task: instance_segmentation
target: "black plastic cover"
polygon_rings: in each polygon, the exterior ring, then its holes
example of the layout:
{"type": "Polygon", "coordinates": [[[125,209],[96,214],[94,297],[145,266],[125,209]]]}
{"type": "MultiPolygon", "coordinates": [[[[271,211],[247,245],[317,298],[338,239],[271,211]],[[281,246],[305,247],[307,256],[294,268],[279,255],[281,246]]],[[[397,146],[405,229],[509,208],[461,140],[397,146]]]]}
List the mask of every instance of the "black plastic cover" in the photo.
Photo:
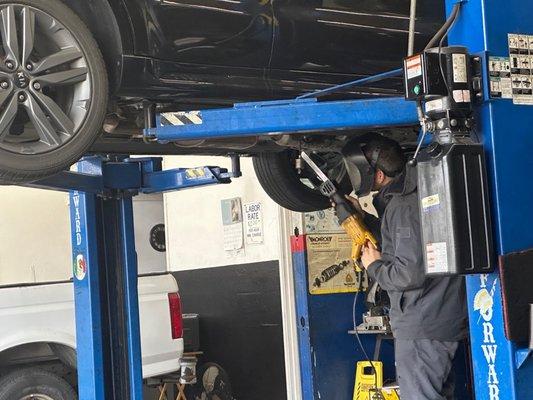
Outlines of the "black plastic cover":
{"type": "Polygon", "coordinates": [[[418,190],[420,205],[421,225],[426,271],[428,275],[442,275],[488,273],[494,270],[495,265],[491,225],[488,187],[484,153],[482,145],[474,144],[454,144],[440,145],[435,143],[420,153],[418,165],[418,190]]]}
{"type": "Polygon", "coordinates": [[[525,251],[507,254],[499,258],[503,306],[504,324],[506,337],[510,340],[520,342],[526,342],[533,337],[531,331],[533,325],[530,326],[530,308],[533,303],[533,290],[531,290],[531,283],[533,279],[533,250],[531,249],[525,251]]]}

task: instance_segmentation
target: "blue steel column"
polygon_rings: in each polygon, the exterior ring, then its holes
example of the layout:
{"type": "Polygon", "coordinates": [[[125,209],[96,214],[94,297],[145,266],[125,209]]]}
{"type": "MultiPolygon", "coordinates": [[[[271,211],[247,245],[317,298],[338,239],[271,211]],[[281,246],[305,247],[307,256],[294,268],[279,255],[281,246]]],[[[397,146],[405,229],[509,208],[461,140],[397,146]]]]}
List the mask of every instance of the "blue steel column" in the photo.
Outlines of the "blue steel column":
{"type": "MultiPolygon", "coordinates": [[[[513,105],[511,100],[491,100],[487,98],[480,110],[478,121],[480,134],[487,154],[492,195],[493,217],[498,253],[502,255],[517,251],[533,248],[533,230],[528,222],[533,220],[533,209],[530,203],[533,196],[533,187],[530,183],[533,160],[530,153],[533,148],[533,136],[530,131],[533,124],[533,107],[513,105]]],[[[499,272],[493,274],[467,277],[467,284],[475,394],[477,400],[513,400],[533,398],[533,362],[531,358],[522,364],[518,363],[521,346],[506,339],[504,329],[503,310],[499,272]]],[[[463,3],[460,17],[450,35],[450,45],[466,45],[471,53],[489,52],[491,56],[508,56],[507,33],[533,34],[533,25],[530,17],[533,13],[533,1],[509,0],[504,2],[495,0],[468,0],[463,3]]],[[[448,13],[457,1],[447,0],[448,13]]]]}
{"type": "MultiPolygon", "coordinates": [[[[137,261],[134,239],[132,198],[128,192],[116,191],[101,195],[72,191],[71,196],[71,219],[77,343],[79,393],[80,400],[142,400],[143,392],[137,277],[137,261]]],[[[79,172],[105,177],[105,169],[100,158],[89,158],[77,164],[79,172]]]]}
{"type": "Polygon", "coordinates": [[[308,298],[307,269],[305,235],[291,236],[291,245],[292,259],[295,281],[295,291],[298,333],[299,353],[299,359],[301,375],[302,396],[303,400],[314,400],[314,371],[312,359],[312,351],[310,334],[308,298]]]}
{"type": "MultiPolygon", "coordinates": [[[[73,262],[73,270],[77,348],[78,376],[78,395],[80,400],[86,400],[105,399],[104,340],[103,336],[102,305],[100,295],[101,284],[100,279],[98,249],[98,236],[95,222],[96,210],[96,195],[72,191],[70,195],[70,208],[73,262]]],[[[90,166],[81,162],[79,166],[80,172],[85,172],[90,166]]]]}
{"type": "Polygon", "coordinates": [[[143,394],[141,345],[140,340],[139,306],[138,299],[138,271],[137,258],[135,247],[134,229],[132,197],[123,197],[119,202],[121,226],[120,234],[123,238],[122,247],[123,254],[122,254],[124,273],[124,289],[128,355],[129,367],[129,376],[131,400],[142,400],[143,394]]]}

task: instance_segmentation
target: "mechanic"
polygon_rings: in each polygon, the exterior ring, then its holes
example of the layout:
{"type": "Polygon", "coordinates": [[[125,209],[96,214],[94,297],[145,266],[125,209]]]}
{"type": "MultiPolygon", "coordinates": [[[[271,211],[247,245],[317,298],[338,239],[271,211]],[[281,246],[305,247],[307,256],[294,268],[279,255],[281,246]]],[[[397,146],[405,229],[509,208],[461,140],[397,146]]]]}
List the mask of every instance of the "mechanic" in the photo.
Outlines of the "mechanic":
{"type": "MultiPolygon", "coordinates": [[[[420,225],[416,167],[408,166],[400,144],[382,136],[369,141],[362,149],[374,172],[373,190],[379,191],[373,201],[381,223],[381,252],[369,243],[364,248],[361,261],[369,276],[388,292],[391,301],[390,316],[395,345],[396,368],[402,400],[429,400],[454,399],[454,375],[451,370],[454,357],[460,341],[465,339],[467,318],[465,289],[463,277],[426,278],[425,274],[420,225]]],[[[349,197],[353,204],[362,213],[362,208],[357,200],[349,197]]],[[[373,219],[368,213],[364,220],[373,219]]]]}

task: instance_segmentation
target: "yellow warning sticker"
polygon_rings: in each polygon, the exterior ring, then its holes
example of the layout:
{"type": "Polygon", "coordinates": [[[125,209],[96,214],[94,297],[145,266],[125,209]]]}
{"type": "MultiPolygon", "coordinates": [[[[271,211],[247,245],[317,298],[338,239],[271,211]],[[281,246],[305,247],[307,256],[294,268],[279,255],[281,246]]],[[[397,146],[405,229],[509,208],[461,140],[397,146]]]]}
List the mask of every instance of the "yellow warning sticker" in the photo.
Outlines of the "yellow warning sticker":
{"type": "Polygon", "coordinates": [[[423,210],[425,211],[440,204],[440,199],[438,194],[434,194],[436,195],[433,195],[422,198],[422,202],[421,200],[423,210]]]}
{"type": "Polygon", "coordinates": [[[186,170],[186,174],[187,178],[192,179],[196,179],[201,178],[205,176],[205,172],[203,168],[192,168],[186,170]]]}

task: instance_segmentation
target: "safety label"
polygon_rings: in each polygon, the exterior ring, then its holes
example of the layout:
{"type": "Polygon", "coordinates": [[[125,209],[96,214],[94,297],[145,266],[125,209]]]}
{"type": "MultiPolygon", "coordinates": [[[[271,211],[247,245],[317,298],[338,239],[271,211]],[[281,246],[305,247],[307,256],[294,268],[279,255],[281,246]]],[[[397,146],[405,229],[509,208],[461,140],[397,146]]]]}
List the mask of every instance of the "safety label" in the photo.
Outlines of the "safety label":
{"type": "Polygon", "coordinates": [[[407,78],[410,79],[422,75],[422,60],[420,55],[416,55],[407,59],[406,62],[407,78]]]}
{"type": "Polygon", "coordinates": [[[193,124],[198,125],[203,123],[203,119],[200,111],[187,111],[185,112],[171,112],[161,113],[161,126],[169,125],[180,126],[193,124]]]}
{"type": "Polygon", "coordinates": [[[510,59],[507,57],[490,57],[489,60],[490,93],[491,98],[498,98],[511,99],[513,98],[511,74],[510,59]]]}
{"type": "Polygon", "coordinates": [[[453,93],[453,97],[455,102],[458,103],[467,103],[471,102],[471,99],[470,90],[454,90],[453,93]]]}
{"type": "Polygon", "coordinates": [[[430,243],[426,244],[426,256],[428,272],[431,273],[443,273],[448,271],[447,248],[447,242],[437,242],[435,243],[430,243]]]}
{"type": "Polygon", "coordinates": [[[467,83],[467,73],[466,54],[452,54],[453,74],[453,81],[456,83],[467,83]]]}
{"type": "Polygon", "coordinates": [[[439,98],[439,99],[432,100],[425,103],[425,111],[427,112],[438,111],[443,110],[444,107],[443,100],[439,98]]]}
{"type": "Polygon", "coordinates": [[[203,178],[205,177],[205,173],[204,168],[198,167],[196,168],[191,168],[186,170],[185,173],[187,179],[193,180],[203,178]]]}
{"type": "MultiPolygon", "coordinates": [[[[509,64],[512,96],[514,104],[529,105],[533,105],[533,35],[508,34],[509,54],[509,64]]],[[[497,82],[493,85],[497,88],[497,82]]],[[[505,83],[505,89],[507,89],[507,83],[505,83]]],[[[491,78],[491,88],[493,86],[491,78]]],[[[502,83],[500,78],[500,88],[502,83]]],[[[506,64],[504,67],[507,68],[506,64]]],[[[503,98],[503,89],[502,96],[503,98]]]]}
{"type": "Polygon", "coordinates": [[[434,194],[436,195],[433,195],[422,198],[421,202],[424,213],[440,205],[440,198],[438,194],[434,194]]]}

